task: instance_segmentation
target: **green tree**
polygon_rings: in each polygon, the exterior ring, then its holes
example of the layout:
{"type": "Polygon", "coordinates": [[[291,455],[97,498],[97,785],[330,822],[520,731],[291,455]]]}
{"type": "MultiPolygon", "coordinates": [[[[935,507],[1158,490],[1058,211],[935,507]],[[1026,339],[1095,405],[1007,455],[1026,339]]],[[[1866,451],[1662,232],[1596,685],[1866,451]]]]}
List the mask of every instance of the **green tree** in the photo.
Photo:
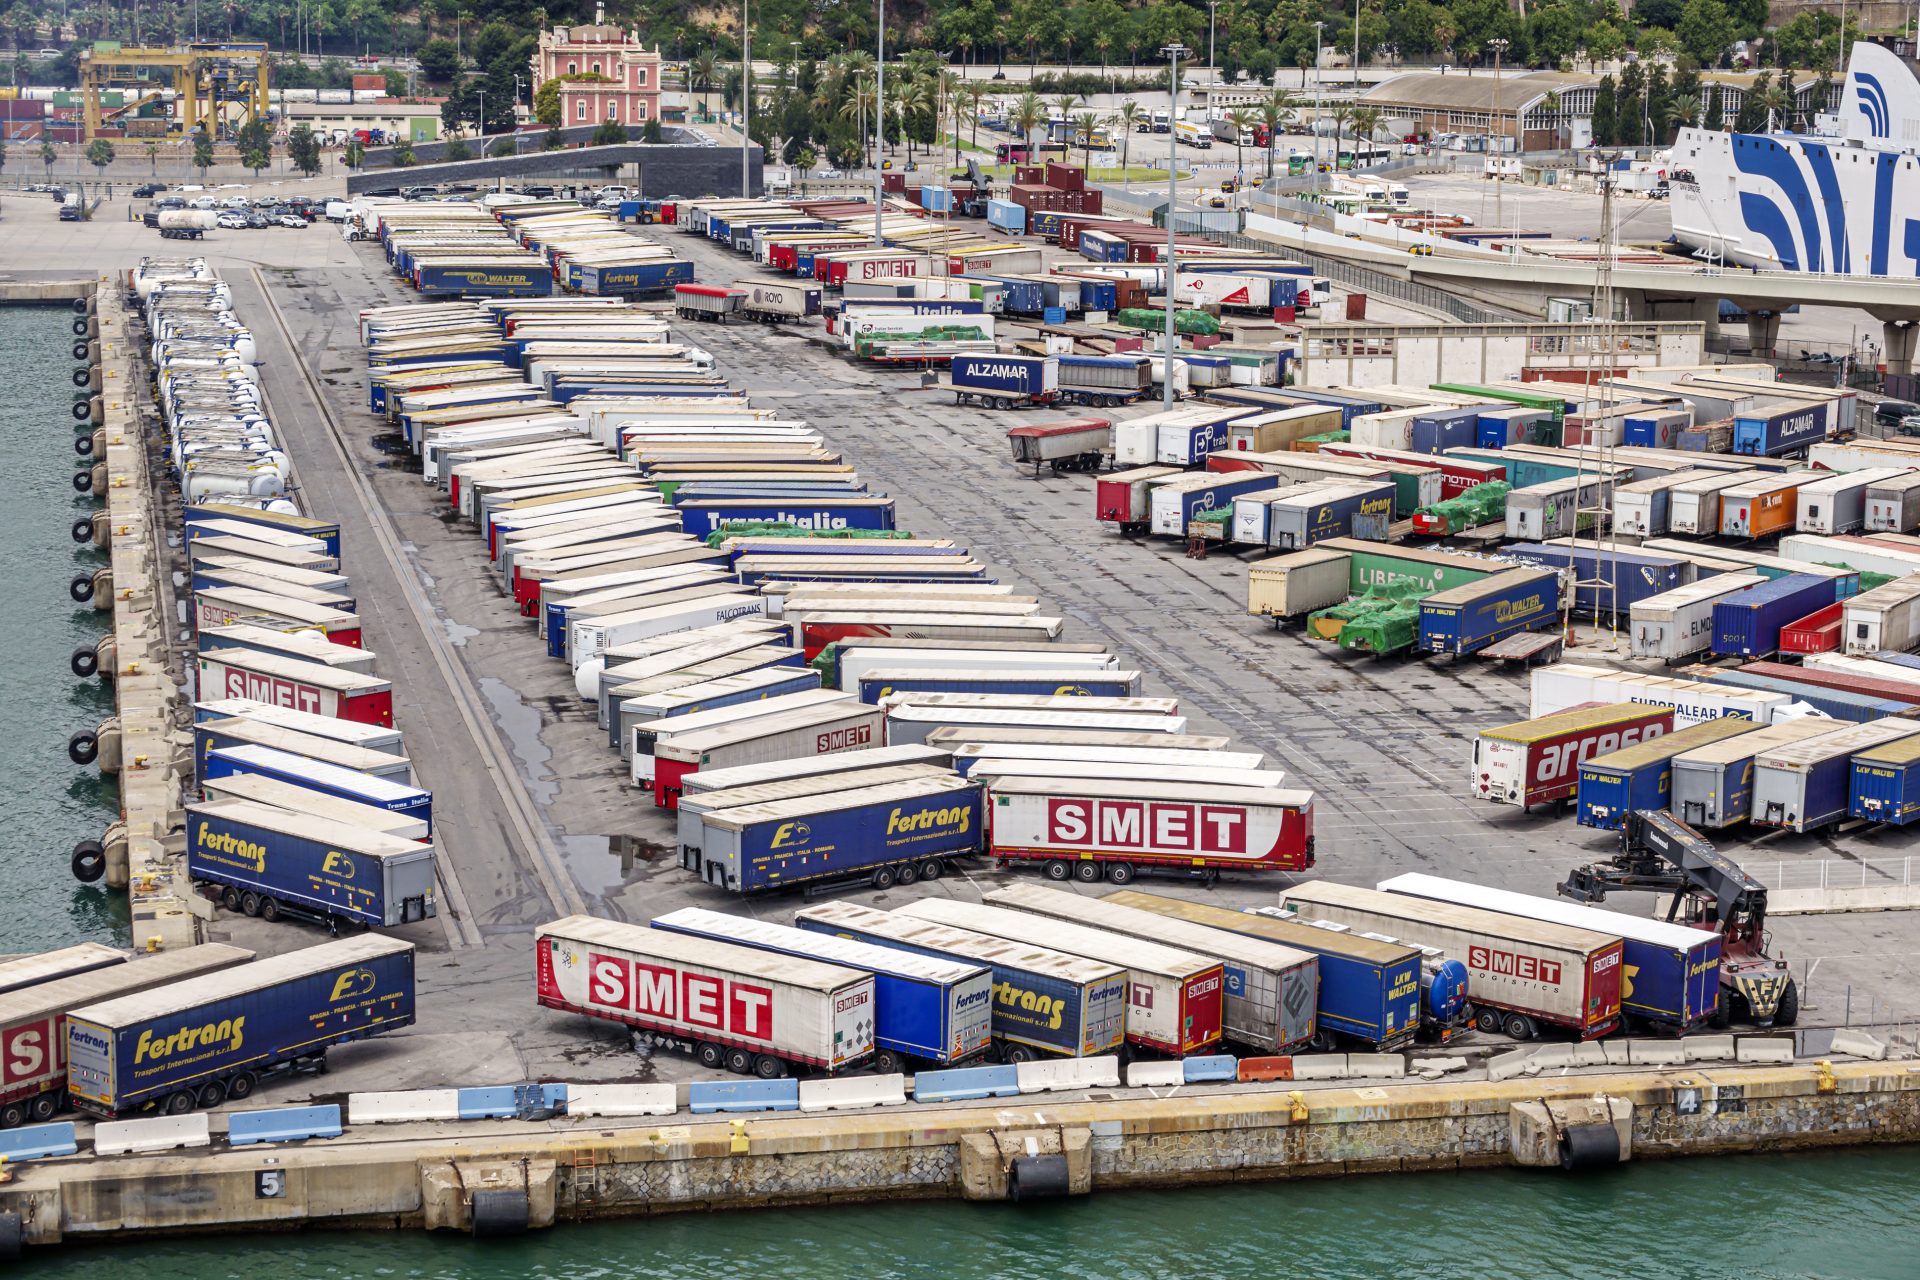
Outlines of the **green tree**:
{"type": "Polygon", "coordinates": [[[115,152],[111,142],[104,138],[95,138],[87,147],[85,157],[89,164],[96,168],[97,173],[103,175],[104,169],[114,162],[115,152]]]}
{"type": "Polygon", "coordinates": [[[212,167],[215,158],[213,143],[206,130],[196,130],[193,138],[191,162],[194,168],[200,171],[203,181],[207,171],[212,167]]]}
{"type": "Polygon", "coordinates": [[[5,167],[8,156],[8,150],[4,138],[0,136],[0,172],[4,172],[5,167]]]}
{"type": "Polygon", "coordinates": [[[625,143],[628,139],[626,128],[618,122],[609,120],[601,123],[594,131],[590,139],[590,145],[595,146],[617,145],[625,143]]]}
{"type": "Polygon", "coordinates": [[[703,116],[711,117],[710,96],[717,68],[717,60],[710,50],[696,55],[688,64],[689,91],[701,94],[703,116]]]}
{"type": "Polygon", "coordinates": [[[304,176],[311,177],[319,172],[322,166],[320,146],[310,127],[303,123],[295,126],[290,132],[288,139],[288,155],[291,162],[304,176]]]}
{"type": "Polygon", "coordinates": [[[243,149],[241,157],[242,165],[254,171],[256,178],[271,162],[271,157],[268,151],[258,147],[243,149]]]}
{"type": "Polygon", "coordinates": [[[1617,85],[1611,74],[1602,77],[1597,86],[1595,103],[1592,116],[1592,134],[1594,144],[1600,146],[1612,146],[1618,143],[1618,100],[1617,85]]]}
{"type": "Polygon", "coordinates": [[[159,150],[158,142],[148,141],[143,144],[143,151],[150,164],[150,176],[157,174],[157,157],[159,150]]]}
{"type": "Polygon", "coordinates": [[[45,169],[46,175],[50,180],[52,168],[57,157],[57,152],[50,142],[42,142],[38,150],[38,155],[45,169]]]}
{"type": "Polygon", "coordinates": [[[1771,73],[1763,71],[1756,78],[1746,93],[1736,114],[1732,128],[1735,133],[1756,133],[1763,127],[1765,120],[1765,108],[1762,101],[1771,83],[1771,73]]]}
{"type": "Polygon", "coordinates": [[[1138,122],[1145,118],[1146,114],[1137,102],[1130,98],[1121,103],[1120,107],[1114,118],[1115,123],[1120,132],[1121,156],[1123,174],[1130,166],[1130,142],[1138,122]]]}
{"type": "Polygon", "coordinates": [[[1094,134],[1100,126],[1100,120],[1096,112],[1084,111],[1070,118],[1076,137],[1083,149],[1083,168],[1091,169],[1091,153],[1094,134]]]}
{"type": "Polygon", "coordinates": [[[510,157],[517,154],[517,146],[516,135],[508,132],[497,136],[487,149],[487,155],[491,157],[510,157]]]}
{"type": "Polygon", "coordinates": [[[1628,63],[1622,72],[1616,97],[1616,141],[1623,145],[1635,146],[1643,144],[1643,118],[1646,107],[1646,81],[1641,62],[1628,63]]]}
{"type": "Polygon", "coordinates": [[[350,138],[346,144],[342,158],[343,164],[350,169],[359,169],[364,162],[365,158],[365,148],[359,138],[350,138]]]}
{"type": "Polygon", "coordinates": [[[1702,66],[1713,67],[1720,64],[1734,38],[1735,25],[1722,0],[1688,0],[1674,31],[1682,48],[1702,66]]]}
{"type": "Polygon", "coordinates": [[[407,168],[413,166],[418,162],[410,139],[402,138],[396,142],[392,149],[391,163],[394,168],[407,168]]]}
{"type": "Polygon", "coordinates": [[[1293,122],[1296,114],[1295,101],[1286,90],[1274,89],[1258,105],[1259,116],[1267,131],[1266,157],[1267,161],[1267,177],[1270,181],[1274,175],[1275,159],[1275,150],[1281,131],[1293,122]]]}
{"type": "Polygon", "coordinates": [[[1018,98],[1010,115],[1010,120],[1027,146],[1030,164],[1033,158],[1034,132],[1046,118],[1045,109],[1038,95],[1029,89],[1018,98]]]}
{"type": "Polygon", "coordinates": [[[235,140],[237,146],[241,151],[258,150],[271,154],[271,132],[266,122],[258,119],[251,119],[238,130],[235,140]]]}
{"type": "Polygon", "coordinates": [[[1706,100],[1706,108],[1703,123],[1704,128],[1717,131],[1724,129],[1726,124],[1724,112],[1723,91],[1722,85],[1716,82],[1709,87],[1706,100]]]}
{"type": "Polygon", "coordinates": [[[649,119],[642,128],[641,135],[641,140],[646,143],[657,144],[664,142],[663,130],[659,119],[649,119]]]}
{"type": "Polygon", "coordinates": [[[1244,107],[1237,107],[1227,112],[1226,119],[1235,129],[1235,176],[1237,180],[1244,179],[1245,170],[1243,151],[1243,140],[1259,117],[1254,111],[1244,107]]]}
{"type": "Polygon", "coordinates": [[[1625,46],[1626,36],[1619,27],[1603,19],[1595,23],[1586,30],[1584,42],[1590,70],[1594,69],[1597,63],[1610,62],[1618,56],[1625,46]]]}
{"type": "Polygon", "coordinates": [[[430,82],[443,84],[451,82],[460,70],[462,59],[454,42],[441,38],[435,38],[424,43],[416,52],[415,57],[422,75],[430,82]]]}
{"type": "Polygon", "coordinates": [[[561,130],[557,124],[550,124],[542,139],[542,150],[547,151],[561,150],[564,145],[564,138],[561,130]]]}
{"type": "Polygon", "coordinates": [[[467,161],[473,158],[471,149],[463,138],[456,135],[448,138],[443,147],[442,159],[448,162],[460,162],[467,161]]]}
{"type": "Polygon", "coordinates": [[[404,97],[408,91],[408,78],[406,72],[394,67],[383,67],[382,72],[385,79],[385,92],[389,97],[404,97]]]}

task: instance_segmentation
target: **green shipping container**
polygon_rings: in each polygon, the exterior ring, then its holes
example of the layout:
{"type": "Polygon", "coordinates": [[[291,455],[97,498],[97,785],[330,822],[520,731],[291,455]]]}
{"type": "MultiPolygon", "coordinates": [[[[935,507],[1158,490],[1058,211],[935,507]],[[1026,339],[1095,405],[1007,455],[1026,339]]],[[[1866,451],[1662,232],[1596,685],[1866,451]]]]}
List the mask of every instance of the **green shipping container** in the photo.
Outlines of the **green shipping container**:
{"type": "MultiPolygon", "coordinates": [[[[1405,582],[1413,582],[1426,594],[1479,581],[1510,566],[1442,552],[1426,552],[1415,549],[1356,549],[1349,540],[1338,540],[1343,544],[1333,549],[1351,552],[1349,591],[1355,595],[1405,582]]],[[[1381,544],[1365,542],[1364,547],[1378,548],[1381,544]]]]}

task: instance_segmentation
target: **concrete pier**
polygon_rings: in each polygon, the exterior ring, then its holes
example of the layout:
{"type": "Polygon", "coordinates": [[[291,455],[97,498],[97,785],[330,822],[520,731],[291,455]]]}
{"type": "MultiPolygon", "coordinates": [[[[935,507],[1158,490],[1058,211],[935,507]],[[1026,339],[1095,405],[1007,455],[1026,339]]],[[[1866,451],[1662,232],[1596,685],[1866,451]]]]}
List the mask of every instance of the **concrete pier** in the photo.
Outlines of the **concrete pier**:
{"type": "Polygon", "coordinates": [[[28,1245],[143,1237],[154,1232],[281,1229],[296,1226],[472,1230],[476,1191],[505,1191],[535,1229],[561,1221],[685,1211],[893,1199],[1007,1199],[1010,1164],[1028,1154],[1063,1156],[1065,1195],[1116,1189],[1443,1169],[1559,1164],[1559,1132],[1588,1114],[1616,1128],[1623,1160],[1920,1140],[1920,1072],[1909,1062],[1820,1062],[1772,1066],[1696,1065],[1662,1071],[1618,1069],[1534,1079],[1321,1087],[1293,1083],[1222,1090],[1113,1090],[1074,1099],[1037,1096],[962,1106],[912,1105],[855,1113],[618,1120],[488,1121],[390,1126],[336,1140],[229,1148],[218,1136],[203,1150],[105,1159],[88,1153],[21,1166],[0,1193],[0,1214],[17,1213],[28,1245]]]}

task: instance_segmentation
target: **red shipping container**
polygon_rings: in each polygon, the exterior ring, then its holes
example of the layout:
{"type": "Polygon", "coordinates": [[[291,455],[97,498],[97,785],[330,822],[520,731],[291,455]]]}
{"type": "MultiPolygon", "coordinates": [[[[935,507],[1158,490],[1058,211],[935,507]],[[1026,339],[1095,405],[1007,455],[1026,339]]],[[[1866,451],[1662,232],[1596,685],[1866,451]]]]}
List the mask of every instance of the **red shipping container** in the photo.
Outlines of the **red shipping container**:
{"type": "Polygon", "coordinates": [[[1771,662],[1755,662],[1739,667],[1740,672],[1795,682],[1812,687],[1866,695],[1880,699],[1920,705],[1920,685],[1897,679],[1885,679],[1857,674],[1851,671],[1834,670],[1771,662]]]}
{"type": "Polygon", "coordinates": [[[1843,623],[1844,602],[1836,602],[1782,628],[1780,636],[1780,649],[1781,653],[1810,654],[1838,651],[1843,623]]]}
{"type": "Polygon", "coordinates": [[[1083,190],[1085,183],[1085,170],[1074,166],[1050,161],[1046,166],[1046,183],[1066,191],[1074,191],[1083,190]]]}
{"type": "Polygon", "coordinates": [[[890,173],[882,174],[882,190],[884,194],[904,194],[906,187],[906,179],[903,173],[890,173]]]}

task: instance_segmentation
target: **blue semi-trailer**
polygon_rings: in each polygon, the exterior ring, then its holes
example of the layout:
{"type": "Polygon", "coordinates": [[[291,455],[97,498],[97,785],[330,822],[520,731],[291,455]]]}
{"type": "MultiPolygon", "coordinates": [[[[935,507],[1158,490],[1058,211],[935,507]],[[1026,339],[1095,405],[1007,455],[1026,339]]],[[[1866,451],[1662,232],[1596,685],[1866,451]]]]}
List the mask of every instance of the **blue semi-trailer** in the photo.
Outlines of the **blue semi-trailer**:
{"type": "Polygon", "coordinates": [[[1559,617],[1559,575],[1553,570],[1521,568],[1500,572],[1480,581],[1449,588],[1421,600],[1416,648],[1422,651],[1455,655],[1471,654],[1515,633],[1553,626],[1559,617]]]}
{"type": "Polygon", "coordinates": [[[1628,815],[1635,811],[1668,809],[1672,792],[1673,758],[1686,752],[1760,729],[1761,725],[1749,720],[1728,716],[1708,720],[1581,762],[1576,793],[1576,819],[1579,825],[1618,831],[1626,825],[1628,815]]]}
{"type": "Polygon", "coordinates": [[[242,799],[223,799],[190,804],[186,811],[187,870],[191,881],[230,910],[273,921],[285,915],[320,922],[337,932],[342,925],[395,926],[436,915],[433,845],[242,799]]]}
{"type": "Polygon", "coordinates": [[[1763,582],[1715,602],[1713,610],[1712,654],[1757,657],[1778,651],[1781,628],[1836,600],[1834,582],[1797,573],[1763,582]]]}
{"type": "Polygon", "coordinates": [[[108,1120],[153,1109],[171,1115],[247,1099],[263,1081],[292,1072],[324,1072],[331,1047],[408,1027],[415,1021],[414,946],[401,940],[371,935],[330,942],[74,1010],[67,1016],[68,1093],[77,1109],[108,1120]]]}
{"type": "Polygon", "coordinates": [[[380,776],[259,743],[244,743],[212,749],[199,759],[200,779],[205,780],[245,773],[261,775],[336,797],[401,814],[425,823],[430,835],[432,828],[431,793],[408,782],[404,777],[380,776]]]}
{"type": "Polygon", "coordinates": [[[653,919],[652,927],[869,972],[875,979],[874,1067],[883,1074],[926,1067],[946,1068],[963,1065],[984,1055],[991,1047],[992,974],[984,965],[928,956],[785,925],[697,908],[683,908],[653,919]]]}
{"type": "Polygon", "coordinates": [[[1053,1057],[1094,1056],[1118,1051],[1124,1040],[1129,971],[1110,964],[851,903],[829,903],[806,907],[796,914],[795,923],[802,930],[837,936],[918,955],[984,965],[992,972],[991,1032],[998,1055],[1011,1063],[1053,1057]]]}
{"type": "Polygon", "coordinates": [[[552,295],[554,282],[551,270],[542,263],[534,262],[523,265],[500,263],[467,266],[449,265],[419,265],[411,271],[414,285],[424,297],[541,297],[552,295]]]}
{"type": "Polygon", "coordinates": [[[788,501],[780,499],[719,500],[681,503],[677,508],[682,517],[684,532],[703,539],[728,523],[753,522],[788,524],[805,531],[871,530],[888,531],[894,528],[894,506],[891,499],[881,496],[852,496],[847,498],[788,501]]]}
{"type": "Polygon", "coordinates": [[[1828,406],[1824,404],[1809,405],[1772,402],[1748,415],[1737,415],[1733,420],[1732,453],[1745,455],[1776,456],[1797,452],[1826,438],[1828,423],[1828,406]]]}
{"type": "Polygon", "coordinates": [[[1379,883],[1377,890],[1618,936],[1622,939],[1620,993],[1623,1019],[1683,1031],[1715,1018],[1718,1009],[1722,942],[1718,933],[1553,898],[1540,897],[1411,872],[1379,883]]]}

